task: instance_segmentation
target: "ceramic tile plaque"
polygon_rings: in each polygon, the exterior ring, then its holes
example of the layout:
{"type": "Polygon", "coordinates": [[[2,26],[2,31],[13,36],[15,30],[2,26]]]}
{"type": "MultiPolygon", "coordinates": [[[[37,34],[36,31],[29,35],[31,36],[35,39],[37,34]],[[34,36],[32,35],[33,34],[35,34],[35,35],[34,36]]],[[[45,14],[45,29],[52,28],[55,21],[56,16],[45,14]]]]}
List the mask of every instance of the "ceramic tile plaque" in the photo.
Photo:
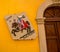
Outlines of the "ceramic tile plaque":
{"type": "Polygon", "coordinates": [[[8,26],[12,39],[19,40],[28,40],[35,39],[36,38],[36,34],[34,29],[27,16],[25,15],[27,14],[21,13],[23,14],[18,14],[6,16],[5,18],[8,25],[8,26]]]}

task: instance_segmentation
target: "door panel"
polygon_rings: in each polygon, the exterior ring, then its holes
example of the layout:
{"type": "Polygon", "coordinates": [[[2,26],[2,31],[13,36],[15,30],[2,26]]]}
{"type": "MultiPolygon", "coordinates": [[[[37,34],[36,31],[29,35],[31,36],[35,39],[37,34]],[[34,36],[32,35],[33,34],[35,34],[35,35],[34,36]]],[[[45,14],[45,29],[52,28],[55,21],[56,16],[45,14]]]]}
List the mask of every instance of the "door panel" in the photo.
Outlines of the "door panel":
{"type": "Polygon", "coordinates": [[[59,44],[59,52],[60,52],[60,22],[57,22],[57,24],[58,36],[59,40],[58,38],[59,44]]]}
{"type": "Polygon", "coordinates": [[[60,41],[60,22],[57,22],[57,23],[58,35],[60,41]]]}
{"type": "Polygon", "coordinates": [[[60,17],[60,6],[51,6],[53,7],[48,7],[44,12],[44,17],[49,18],[55,18],[56,16],[56,18],[59,17],[60,17]]]}
{"type": "Polygon", "coordinates": [[[58,52],[58,50],[57,39],[47,39],[47,46],[48,52],[58,52]]]}
{"type": "Polygon", "coordinates": [[[47,46],[48,52],[58,52],[59,45],[58,47],[59,43],[58,42],[58,37],[57,32],[58,34],[57,29],[57,22],[52,21],[54,22],[50,21],[47,21],[49,22],[45,21],[45,26],[46,34],[47,46]]]}
{"type": "Polygon", "coordinates": [[[54,22],[45,22],[45,26],[47,34],[46,32],[47,37],[48,36],[56,36],[56,23],[54,22]]]}

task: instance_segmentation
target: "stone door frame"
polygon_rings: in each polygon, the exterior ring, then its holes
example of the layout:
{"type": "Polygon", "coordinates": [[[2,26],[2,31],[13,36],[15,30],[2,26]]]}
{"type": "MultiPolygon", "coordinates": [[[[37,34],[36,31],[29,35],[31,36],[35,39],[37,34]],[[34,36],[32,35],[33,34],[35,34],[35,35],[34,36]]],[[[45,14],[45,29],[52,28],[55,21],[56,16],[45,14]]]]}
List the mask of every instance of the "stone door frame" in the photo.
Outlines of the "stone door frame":
{"type": "Polygon", "coordinates": [[[49,6],[58,5],[60,6],[60,1],[58,0],[46,0],[39,8],[37,12],[37,16],[36,19],[38,26],[38,35],[39,33],[38,37],[39,35],[39,40],[40,52],[47,52],[47,51],[46,38],[45,34],[45,30],[44,23],[45,17],[43,17],[43,16],[45,9],[49,7],[49,6]]]}

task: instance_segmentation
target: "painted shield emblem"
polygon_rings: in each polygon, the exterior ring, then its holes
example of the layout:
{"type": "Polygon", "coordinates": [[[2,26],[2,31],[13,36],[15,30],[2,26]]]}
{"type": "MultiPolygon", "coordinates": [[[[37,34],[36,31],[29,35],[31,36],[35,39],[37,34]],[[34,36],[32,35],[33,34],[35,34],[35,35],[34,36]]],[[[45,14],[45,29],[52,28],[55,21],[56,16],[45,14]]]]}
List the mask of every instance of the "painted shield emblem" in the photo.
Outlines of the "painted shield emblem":
{"type": "Polygon", "coordinates": [[[27,14],[21,13],[23,14],[18,14],[6,16],[5,18],[8,25],[9,30],[12,38],[16,40],[31,40],[36,38],[36,34],[34,29],[31,23],[26,15],[27,14]]]}

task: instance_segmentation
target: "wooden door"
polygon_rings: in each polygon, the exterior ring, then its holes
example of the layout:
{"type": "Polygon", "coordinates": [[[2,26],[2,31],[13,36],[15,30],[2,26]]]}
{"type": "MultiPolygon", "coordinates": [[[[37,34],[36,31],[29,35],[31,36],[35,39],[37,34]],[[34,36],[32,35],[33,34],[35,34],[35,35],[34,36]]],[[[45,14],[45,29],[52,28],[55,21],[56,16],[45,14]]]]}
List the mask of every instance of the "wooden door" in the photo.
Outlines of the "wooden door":
{"type": "Polygon", "coordinates": [[[50,52],[60,52],[60,7],[58,6],[52,6],[54,7],[50,7],[46,9],[44,13],[44,17],[46,17],[45,24],[45,29],[46,35],[47,47],[47,51],[50,52]]]}

